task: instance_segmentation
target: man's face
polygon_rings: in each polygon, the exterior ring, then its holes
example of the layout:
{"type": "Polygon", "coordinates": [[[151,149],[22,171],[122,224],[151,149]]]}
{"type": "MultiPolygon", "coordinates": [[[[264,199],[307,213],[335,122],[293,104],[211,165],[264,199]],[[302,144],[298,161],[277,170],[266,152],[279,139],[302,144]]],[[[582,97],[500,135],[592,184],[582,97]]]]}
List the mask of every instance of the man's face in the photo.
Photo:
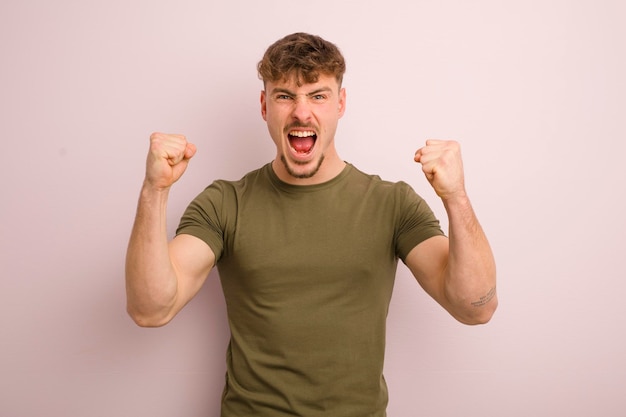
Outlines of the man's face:
{"type": "Polygon", "coordinates": [[[261,92],[261,109],[263,118],[267,123],[269,132],[277,147],[277,156],[274,164],[274,168],[278,176],[285,181],[299,184],[323,182],[333,177],[339,162],[343,164],[336,153],[334,138],[338,122],[345,110],[345,90],[340,88],[334,76],[320,75],[317,83],[298,85],[294,76],[287,81],[266,82],[265,90],[261,92]]]}

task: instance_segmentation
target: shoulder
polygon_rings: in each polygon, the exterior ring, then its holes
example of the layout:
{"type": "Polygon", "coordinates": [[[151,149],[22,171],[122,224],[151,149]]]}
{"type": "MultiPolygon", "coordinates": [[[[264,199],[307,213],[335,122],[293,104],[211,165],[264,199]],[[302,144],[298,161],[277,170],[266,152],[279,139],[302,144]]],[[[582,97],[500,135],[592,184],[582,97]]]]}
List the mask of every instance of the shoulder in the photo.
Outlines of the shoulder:
{"type": "Polygon", "coordinates": [[[352,184],[360,184],[373,192],[385,194],[389,197],[396,197],[400,199],[404,199],[408,198],[421,200],[421,198],[409,184],[403,181],[392,181],[381,178],[379,175],[367,173],[350,164],[351,169],[349,177],[352,184]]]}
{"type": "Polygon", "coordinates": [[[269,164],[247,173],[241,178],[236,180],[218,179],[215,180],[200,193],[199,197],[206,196],[215,196],[216,194],[229,195],[235,195],[240,193],[246,189],[264,182],[269,182],[269,174],[268,172],[269,164]]]}

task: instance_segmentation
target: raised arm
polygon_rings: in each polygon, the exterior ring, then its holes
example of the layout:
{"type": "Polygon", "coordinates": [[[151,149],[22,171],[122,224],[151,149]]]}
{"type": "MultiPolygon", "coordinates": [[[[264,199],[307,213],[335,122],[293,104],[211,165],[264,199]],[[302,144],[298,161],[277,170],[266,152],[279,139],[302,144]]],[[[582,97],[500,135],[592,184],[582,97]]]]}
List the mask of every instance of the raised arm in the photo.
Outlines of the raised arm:
{"type": "Polygon", "coordinates": [[[479,324],[489,322],[497,306],[495,261],[486,236],[475,214],[465,190],[463,168],[459,143],[452,141],[428,140],[425,147],[418,150],[415,155],[415,161],[422,164],[422,170],[438,195],[442,200],[449,219],[449,238],[435,237],[427,240],[416,246],[407,256],[406,263],[420,284],[430,295],[459,321],[468,324],[479,324]]]}
{"type": "Polygon", "coordinates": [[[138,325],[149,327],[161,326],[169,322],[199,290],[214,264],[215,256],[208,246],[201,240],[189,235],[180,235],[168,243],[166,220],[167,201],[170,188],[183,174],[196,149],[184,136],[155,133],[150,138],[150,149],[147,157],[145,178],[140,194],[136,216],[129,243],[126,260],[126,279],[127,309],[129,314],[138,325]]]}

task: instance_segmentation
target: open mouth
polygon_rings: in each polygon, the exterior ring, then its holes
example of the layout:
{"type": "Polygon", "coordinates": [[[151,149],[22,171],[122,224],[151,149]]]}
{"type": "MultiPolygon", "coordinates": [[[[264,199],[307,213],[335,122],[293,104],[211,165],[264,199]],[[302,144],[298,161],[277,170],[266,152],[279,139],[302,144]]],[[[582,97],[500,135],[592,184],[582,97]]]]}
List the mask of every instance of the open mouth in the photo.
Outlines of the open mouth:
{"type": "Polygon", "coordinates": [[[314,131],[291,131],[288,135],[288,139],[291,147],[296,153],[301,154],[306,154],[310,153],[316,141],[317,137],[314,131]]]}

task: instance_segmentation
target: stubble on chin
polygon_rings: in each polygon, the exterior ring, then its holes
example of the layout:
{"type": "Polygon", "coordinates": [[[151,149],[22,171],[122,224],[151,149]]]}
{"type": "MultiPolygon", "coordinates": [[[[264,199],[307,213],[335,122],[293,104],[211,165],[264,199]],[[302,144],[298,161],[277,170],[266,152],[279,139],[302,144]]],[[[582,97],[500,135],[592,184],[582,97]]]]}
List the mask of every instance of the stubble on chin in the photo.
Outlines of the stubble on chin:
{"type": "MultiPolygon", "coordinates": [[[[319,170],[324,160],[324,155],[321,155],[317,162],[316,166],[312,170],[304,172],[295,172],[291,167],[287,161],[284,155],[281,156],[281,160],[288,174],[293,177],[299,179],[307,179],[313,177],[319,170]]],[[[294,164],[299,165],[305,165],[297,162],[294,162],[294,164]]]]}

